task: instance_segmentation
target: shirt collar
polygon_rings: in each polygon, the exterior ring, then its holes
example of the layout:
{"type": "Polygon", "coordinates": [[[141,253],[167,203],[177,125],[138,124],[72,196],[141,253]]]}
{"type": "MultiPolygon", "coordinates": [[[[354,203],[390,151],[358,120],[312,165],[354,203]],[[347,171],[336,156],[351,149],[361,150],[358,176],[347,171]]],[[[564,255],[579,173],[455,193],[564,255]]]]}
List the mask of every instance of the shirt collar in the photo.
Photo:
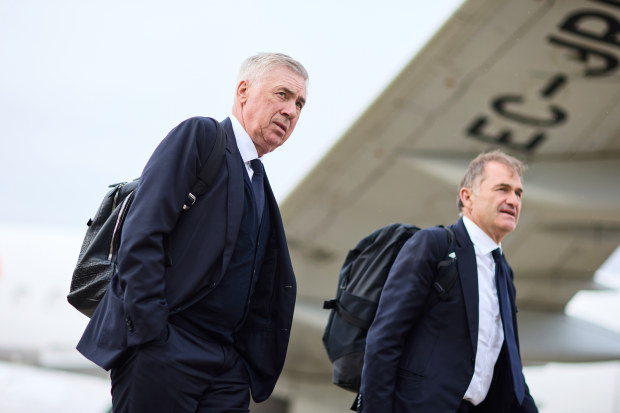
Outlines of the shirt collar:
{"type": "Polygon", "coordinates": [[[469,235],[472,242],[479,250],[483,254],[490,254],[494,250],[498,248],[501,250],[501,243],[497,244],[481,229],[475,224],[472,220],[465,216],[463,216],[463,222],[469,235]]]}
{"type": "Polygon", "coordinates": [[[249,136],[236,117],[234,115],[230,116],[230,117],[238,149],[244,162],[247,163],[254,159],[259,158],[256,148],[253,142],[249,136]]]}

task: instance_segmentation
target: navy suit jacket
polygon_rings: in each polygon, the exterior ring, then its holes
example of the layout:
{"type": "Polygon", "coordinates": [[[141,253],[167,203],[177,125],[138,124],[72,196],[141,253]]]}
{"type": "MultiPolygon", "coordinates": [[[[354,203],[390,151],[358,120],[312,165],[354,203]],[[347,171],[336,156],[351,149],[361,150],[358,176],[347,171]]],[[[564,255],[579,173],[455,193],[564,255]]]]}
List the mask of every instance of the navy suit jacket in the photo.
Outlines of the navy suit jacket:
{"type": "MultiPolygon", "coordinates": [[[[182,207],[215,141],[216,131],[214,123],[208,118],[194,117],[183,122],[170,132],[157,148],[145,167],[123,230],[117,272],[87,327],[77,347],[82,354],[106,370],[115,366],[129,348],[160,339],[167,334],[169,316],[188,307],[213,291],[225,274],[235,247],[244,205],[244,165],[236,144],[230,118],[221,123],[227,135],[225,159],[208,192],[199,198],[190,211],[182,212],[182,207]],[[172,262],[166,266],[164,243],[172,262]]],[[[235,334],[235,347],[247,364],[254,399],[260,401],[269,397],[282,370],[288,344],[296,294],[296,284],[279,210],[270,186],[266,181],[265,190],[271,216],[271,226],[269,242],[249,312],[243,327],[235,334]]]]}
{"type": "MultiPolygon", "coordinates": [[[[456,412],[469,385],[474,372],[478,330],[478,290],[477,269],[474,248],[461,219],[452,227],[456,236],[456,252],[459,276],[451,290],[447,301],[440,301],[431,286],[436,278],[436,265],[447,253],[448,242],[445,230],[437,227],[421,230],[405,243],[390,272],[380,299],[376,317],[368,333],[362,379],[362,411],[366,413],[407,413],[411,412],[446,413],[456,412]]],[[[536,407],[527,389],[526,398],[522,406],[512,411],[537,412],[536,407]]],[[[516,330],[516,298],[510,270],[510,292],[512,304],[514,325],[516,330]]],[[[510,380],[500,386],[513,386],[510,380]]],[[[510,400],[499,403],[510,406],[510,400]]],[[[508,398],[513,393],[508,390],[508,398]]],[[[499,408],[491,411],[504,411],[499,408]]]]}

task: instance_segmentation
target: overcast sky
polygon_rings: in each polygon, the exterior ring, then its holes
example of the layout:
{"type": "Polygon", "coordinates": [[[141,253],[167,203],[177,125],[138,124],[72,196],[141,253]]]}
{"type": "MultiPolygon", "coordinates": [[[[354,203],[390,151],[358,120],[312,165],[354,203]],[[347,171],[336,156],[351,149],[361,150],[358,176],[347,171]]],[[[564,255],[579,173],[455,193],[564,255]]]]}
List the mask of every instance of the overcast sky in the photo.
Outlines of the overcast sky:
{"type": "MultiPolygon", "coordinates": [[[[255,1],[182,1],[0,0],[0,191],[0,222],[83,230],[85,221],[94,213],[108,184],[137,177],[153,150],[170,129],[188,117],[199,115],[222,119],[230,114],[237,71],[243,59],[260,51],[282,51],[303,62],[310,74],[308,103],[289,142],[264,160],[276,196],[281,200],[358,117],[460,4],[460,0],[405,1],[315,0],[311,2],[255,1]]],[[[557,403],[566,395],[552,393],[553,381],[563,379],[562,388],[580,390],[584,384],[583,370],[558,371],[552,366],[532,372],[532,380],[547,406],[542,412],[576,411],[557,403]]],[[[617,327],[618,299],[614,294],[606,305],[601,298],[592,313],[592,298],[572,304],[571,311],[617,327]]],[[[608,387],[600,386],[592,398],[605,403],[597,412],[618,412],[618,367],[603,371],[608,387]]]]}
{"type": "Polygon", "coordinates": [[[64,226],[81,225],[98,203],[108,184],[137,177],[154,148],[170,129],[186,118],[199,115],[222,119],[230,114],[238,67],[245,57],[264,51],[284,52],[301,61],[310,73],[309,99],[294,134],[284,147],[265,157],[266,167],[277,197],[282,200],[308,170],[384,88],[455,9],[460,0],[408,1],[320,1],[306,2],[258,1],[105,1],[65,0],[61,1],[5,0],[0,2],[0,122],[1,128],[0,187],[7,202],[0,203],[0,220],[41,222],[64,226]]]}

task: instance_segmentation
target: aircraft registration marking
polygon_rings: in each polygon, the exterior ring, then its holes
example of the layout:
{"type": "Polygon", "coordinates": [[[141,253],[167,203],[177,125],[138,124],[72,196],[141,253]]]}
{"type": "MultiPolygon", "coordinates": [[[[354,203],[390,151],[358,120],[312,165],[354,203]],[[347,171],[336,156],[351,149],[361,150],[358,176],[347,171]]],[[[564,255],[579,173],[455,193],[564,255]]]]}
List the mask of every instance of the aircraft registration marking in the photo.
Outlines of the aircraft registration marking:
{"type": "MultiPolygon", "coordinates": [[[[514,151],[530,154],[536,151],[547,140],[549,129],[562,125],[569,120],[568,110],[553,102],[554,96],[568,85],[572,77],[564,73],[555,73],[541,88],[538,98],[549,101],[546,113],[528,113],[524,106],[527,100],[523,94],[515,93],[504,93],[492,98],[489,105],[495,117],[509,123],[532,129],[531,135],[519,140],[515,130],[509,127],[500,128],[496,134],[488,133],[488,128],[493,122],[493,117],[485,114],[475,116],[466,128],[466,136],[486,143],[498,144],[514,151]]],[[[590,46],[587,41],[593,41],[605,46],[620,47],[620,20],[606,8],[620,9],[620,0],[590,0],[589,3],[594,3],[603,8],[572,9],[558,25],[560,33],[547,36],[549,46],[570,49],[566,57],[583,63],[582,78],[595,78],[615,74],[619,65],[618,56],[603,48],[590,46]],[[572,40],[576,36],[587,43],[572,40]]]]}

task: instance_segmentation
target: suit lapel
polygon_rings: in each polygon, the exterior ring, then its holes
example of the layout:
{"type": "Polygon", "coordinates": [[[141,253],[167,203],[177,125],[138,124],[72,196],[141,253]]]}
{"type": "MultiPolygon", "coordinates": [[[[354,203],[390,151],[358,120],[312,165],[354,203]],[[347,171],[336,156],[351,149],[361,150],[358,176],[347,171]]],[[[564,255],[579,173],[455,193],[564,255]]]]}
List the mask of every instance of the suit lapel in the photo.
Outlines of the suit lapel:
{"type": "Polygon", "coordinates": [[[226,133],[226,162],[228,174],[227,224],[226,241],[223,255],[222,274],[224,274],[232,256],[239,230],[242,217],[244,201],[243,188],[244,181],[243,172],[243,162],[236,143],[231,121],[228,117],[221,123],[226,133]]]}
{"type": "Polygon", "coordinates": [[[458,268],[466,310],[470,333],[471,342],[475,353],[477,349],[477,345],[479,324],[479,301],[478,286],[477,267],[474,248],[461,218],[454,227],[457,241],[457,246],[456,251],[458,268]]]}

